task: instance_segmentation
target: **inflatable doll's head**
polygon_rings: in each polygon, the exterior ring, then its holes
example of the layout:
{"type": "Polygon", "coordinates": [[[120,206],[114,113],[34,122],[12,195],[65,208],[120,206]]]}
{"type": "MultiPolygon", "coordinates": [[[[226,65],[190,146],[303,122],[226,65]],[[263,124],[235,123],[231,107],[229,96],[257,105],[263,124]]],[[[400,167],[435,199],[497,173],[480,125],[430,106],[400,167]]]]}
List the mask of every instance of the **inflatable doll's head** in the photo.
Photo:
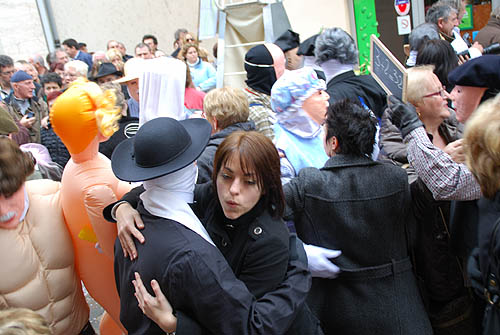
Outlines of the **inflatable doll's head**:
{"type": "Polygon", "coordinates": [[[116,99],[114,91],[108,90],[103,92],[98,85],[83,78],[79,78],[62,94],[58,97],[51,109],[50,116],[51,123],[55,132],[61,139],[71,154],[77,154],[85,150],[95,137],[100,134],[105,137],[110,137],[118,128],[117,123],[120,117],[120,109],[114,105],[116,99]]]}

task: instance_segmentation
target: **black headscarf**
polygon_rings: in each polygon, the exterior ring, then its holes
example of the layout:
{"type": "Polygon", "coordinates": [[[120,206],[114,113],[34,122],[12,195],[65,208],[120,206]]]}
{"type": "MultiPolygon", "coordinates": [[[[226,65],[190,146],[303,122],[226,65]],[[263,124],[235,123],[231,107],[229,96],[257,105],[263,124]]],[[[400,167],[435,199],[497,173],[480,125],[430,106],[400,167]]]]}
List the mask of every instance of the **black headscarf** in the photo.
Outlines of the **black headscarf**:
{"type": "Polygon", "coordinates": [[[300,43],[300,38],[298,33],[292,31],[292,30],[289,29],[279,36],[274,43],[275,44],[282,49],[283,52],[293,49],[298,47],[300,43]]]}
{"type": "Polygon", "coordinates": [[[319,34],[316,34],[303,41],[299,46],[299,47],[297,51],[297,55],[311,56],[315,56],[314,52],[315,48],[315,42],[319,34]]]}
{"type": "Polygon", "coordinates": [[[247,73],[247,78],[246,82],[249,87],[256,91],[270,95],[272,86],[277,81],[276,72],[273,66],[273,59],[270,52],[268,50],[264,45],[257,45],[248,51],[245,56],[245,69],[247,73]]]}

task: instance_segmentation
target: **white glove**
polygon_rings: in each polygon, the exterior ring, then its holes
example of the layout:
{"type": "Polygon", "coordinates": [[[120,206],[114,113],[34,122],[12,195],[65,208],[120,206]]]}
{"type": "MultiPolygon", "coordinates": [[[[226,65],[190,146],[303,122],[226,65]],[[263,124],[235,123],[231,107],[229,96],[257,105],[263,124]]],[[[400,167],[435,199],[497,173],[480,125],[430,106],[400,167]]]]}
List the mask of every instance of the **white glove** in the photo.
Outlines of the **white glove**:
{"type": "Polygon", "coordinates": [[[308,267],[313,277],[326,278],[332,279],[337,277],[340,272],[339,267],[329,260],[335,258],[341,255],[341,250],[332,250],[312,245],[304,244],[304,248],[306,252],[308,261],[308,267]]]}

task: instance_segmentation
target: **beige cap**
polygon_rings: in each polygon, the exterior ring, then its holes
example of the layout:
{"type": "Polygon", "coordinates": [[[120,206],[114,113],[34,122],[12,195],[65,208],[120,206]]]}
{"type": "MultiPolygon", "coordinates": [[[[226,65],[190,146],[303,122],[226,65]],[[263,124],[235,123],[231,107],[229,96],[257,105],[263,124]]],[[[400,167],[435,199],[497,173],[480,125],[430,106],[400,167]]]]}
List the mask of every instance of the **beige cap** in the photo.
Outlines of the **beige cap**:
{"type": "Polygon", "coordinates": [[[145,60],[141,58],[131,58],[125,63],[124,68],[124,77],[114,81],[114,83],[125,83],[139,78],[144,70],[144,64],[145,60]]]}

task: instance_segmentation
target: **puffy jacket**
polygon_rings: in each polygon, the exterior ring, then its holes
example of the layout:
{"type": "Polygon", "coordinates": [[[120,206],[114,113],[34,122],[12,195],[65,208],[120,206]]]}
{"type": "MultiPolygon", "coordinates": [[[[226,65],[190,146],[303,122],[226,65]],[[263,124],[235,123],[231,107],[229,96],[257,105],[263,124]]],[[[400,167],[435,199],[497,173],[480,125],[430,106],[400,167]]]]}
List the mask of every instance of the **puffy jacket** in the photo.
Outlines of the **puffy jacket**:
{"type": "Polygon", "coordinates": [[[31,309],[42,315],[48,322],[54,334],[75,335],[81,331],[89,319],[89,309],[82,291],[81,282],[75,271],[74,256],[72,241],[65,225],[62,210],[60,195],[60,183],[48,180],[27,181],[25,185],[28,194],[29,208],[25,218],[15,229],[0,229],[0,287],[0,309],[11,307],[23,307],[31,309]]]}

